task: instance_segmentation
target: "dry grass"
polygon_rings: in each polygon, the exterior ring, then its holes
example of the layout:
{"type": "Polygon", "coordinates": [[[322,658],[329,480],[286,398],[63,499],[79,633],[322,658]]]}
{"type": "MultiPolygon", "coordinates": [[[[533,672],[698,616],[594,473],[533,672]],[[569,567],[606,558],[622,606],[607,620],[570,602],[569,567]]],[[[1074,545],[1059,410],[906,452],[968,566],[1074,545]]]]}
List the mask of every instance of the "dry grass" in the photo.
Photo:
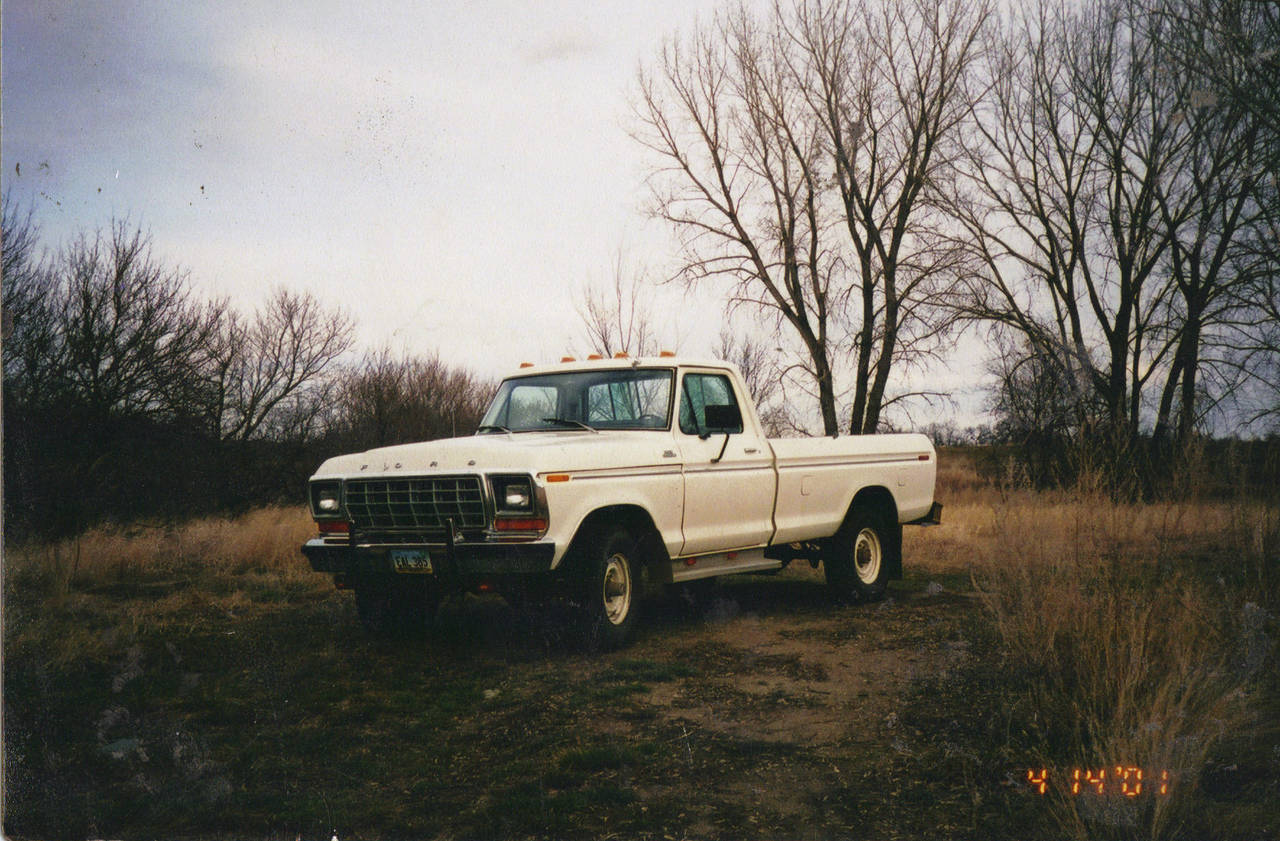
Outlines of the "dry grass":
{"type": "Polygon", "coordinates": [[[313,534],[314,526],[304,508],[271,507],[256,510],[235,518],[217,517],[202,518],[177,525],[153,525],[107,526],[95,528],[75,538],[54,543],[12,547],[6,551],[7,574],[16,586],[31,587],[49,595],[109,585],[120,581],[197,573],[236,575],[257,572],[290,576],[298,571],[298,546],[313,534]]]}
{"type": "Polygon", "coordinates": [[[944,527],[910,534],[907,551],[915,564],[939,573],[967,572],[989,616],[1011,676],[1008,717],[1027,726],[1028,764],[1051,769],[1049,800],[1062,834],[1075,838],[1167,838],[1181,835],[1196,801],[1194,789],[1212,753],[1227,736],[1256,722],[1259,713],[1253,701],[1261,671],[1276,649],[1267,627],[1274,629],[1280,566],[1280,507],[1257,501],[1116,504],[1091,489],[1049,493],[984,486],[968,465],[940,474],[940,499],[953,489],[959,502],[944,511],[944,527]],[[1171,772],[1172,784],[1169,797],[1080,796],[1071,792],[1071,769],[1115,769],[1116,765],[1171,772]]]}
{"type": "Polygon", "coordinates": [[[208,517],[173,525],[104,526],[58,543],[5,547],[6,645],[19,648],[28,644],[42,647],[54,663],[107,651],[118,639],[178,626],[196,626],[213,614],[231,618],[271,610],[281,603],[331,590],[325,577],[314,575],[299,554],[299,546],[312,535],[315,527],[304,508],[269,507],[235,517],[208,517]],[[78,617],[80,621],[69,623],[43,621],[57,617],[78,617]]]}
{"type": "MultiPolygon", "coordinates": [[[[1280,737],[1273,724],[1260,726],[1268,707],[1275,716],[1275,684],[1263,681],[1274,664],[1280,596],[1280,506],[1251,500],[1116,505],[1092,489],[1050,493],[1011,488],[996,471],[982,475],[972,454],[942,457],[938,497],[946,505],[942,527],[906,531],[908,589],[938,575],[961,589],[970,581],[982,607],[968,614],[997,643],[987,665],[981,719],[1005,722],[1006,742],[986,731],[969,746],[982,773],[1016,760],[1054,770],[1049,794],[1026,810],[1027,789],[973,788],[986,799],[1005,798],[1010,819],[1029,815],[1043,837],[1091,838],[1263,837],[1273,824],[1257,817],[1253,836],[1212,824],[1198,783],[1232,731],[1280,737]],[[1167,798],[1079,797],[1069,792],[1070,769],[1120,766],[1171,771],[1173,792],[1167,798]]],[[[291,634],[310,641],[313,622],[338,615],[342,606],[326,576],[313,573],[297,551],[314,527],[302,508],[268,508],[234,518],[209,518],[178,525],[94,529],[74,541],[6,550],[6,650],[21,666],[14,684],[36,694],[51,674],[65,686],[80,686],[85,669],[113,676],[137,649],[158,663],[173,639],[185,650],[218,649],[205,635],[254,634],[253,628],[273,628],[262,640],[285,651],[291,634]]],[[[235,699],[214,694],[213,717],[235,699]]],[[[317,664],[347,651],[331,642],[317,664]]],[[[83,704],[96,709],[108,702],[95,696],[83,704]]],[[[1249,802],[1265,802],[1256,786],[1249,802]]],[[[253,679],[272,686],[267,674],[253,679]]],[[[952,794],[941,781],[937,793],[952,794]]]]}

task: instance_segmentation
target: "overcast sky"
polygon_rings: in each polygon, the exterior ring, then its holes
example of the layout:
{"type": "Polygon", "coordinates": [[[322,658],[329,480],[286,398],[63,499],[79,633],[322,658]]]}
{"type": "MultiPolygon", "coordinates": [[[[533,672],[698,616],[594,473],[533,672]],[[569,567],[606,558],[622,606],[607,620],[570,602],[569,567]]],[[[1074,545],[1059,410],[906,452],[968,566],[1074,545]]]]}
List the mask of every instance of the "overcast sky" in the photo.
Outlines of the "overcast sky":
{"type": "MultiPolygon", "coordinates": [[[[550,361],[583,342],[575,305],[586,282],[606,280],[618,249],[659,277],[673,265],[673,238],[645,215],[644,153],[628,135],[629,99],[638,65],[652,58],[666,36],[709,17],[719,0],[648,0],[641,2],[324,3],[20,2],[3,2],[2,176],[5,190],[34,209],[48,245],[123,217],[151,232],[157,253],[190,271],[196,288],[207,295],[226,295],[249,311],[276,285],[309,290],[356,317],[361,344],[433,353],[486,375],[503,375],[523,360],[550,361]]],[[[669,286],[656,293],[661,311],[672,319],[666,342],[698,355],[709,354],[725,310],[711,289],[690,297],[669,286]]]]}

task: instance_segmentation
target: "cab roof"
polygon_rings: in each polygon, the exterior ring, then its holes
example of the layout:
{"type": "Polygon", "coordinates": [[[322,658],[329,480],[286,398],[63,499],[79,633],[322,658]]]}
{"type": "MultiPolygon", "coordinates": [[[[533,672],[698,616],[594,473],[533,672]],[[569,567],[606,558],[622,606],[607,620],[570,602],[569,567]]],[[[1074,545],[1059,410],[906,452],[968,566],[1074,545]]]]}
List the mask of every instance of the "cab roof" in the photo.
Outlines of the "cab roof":
{"type": "Polygon", "coordinates": [[[684,367],[707,368],[726,370],[737,370],[733,364],[719,360],[665,354],[656,356],[618,356],[607,358],[598,356],[585,358],[563,357],[558,363],[538,364],[527,362],[521,363],[519,368],[506,374],[506,378],[578,371],[665,367],[669,368],[684,367]]]}

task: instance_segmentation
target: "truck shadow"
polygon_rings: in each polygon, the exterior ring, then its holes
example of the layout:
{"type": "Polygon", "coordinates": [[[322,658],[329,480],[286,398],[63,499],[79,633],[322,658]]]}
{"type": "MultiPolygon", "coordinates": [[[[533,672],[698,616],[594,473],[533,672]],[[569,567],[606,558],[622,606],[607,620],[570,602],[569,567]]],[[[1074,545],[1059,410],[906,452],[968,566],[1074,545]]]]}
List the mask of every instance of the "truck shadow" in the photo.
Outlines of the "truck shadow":
{"type": "MultiPolygon", "coordinates": [[[[895,598],[911,598],[909,593],[896,594],[880,604],[843,605],[833,601],[820,579],[777,576],[741,576],[710,588],[671,587],[642,601],[633,646],[658,637],[696,637],[701,631],[729,623],[742,616],[772,617],[785,622],[828,618],[837,611],[867,612],[893,605],[895,598]]],[[[580,632],[581,618],[576,606],[562,601],[513,606],[497,595],[468,595],[445,600],[432,627],[429,642],[432,647],[464,657],[482,653],[502,659],[520,661],[588,653],[580,632]]]]}

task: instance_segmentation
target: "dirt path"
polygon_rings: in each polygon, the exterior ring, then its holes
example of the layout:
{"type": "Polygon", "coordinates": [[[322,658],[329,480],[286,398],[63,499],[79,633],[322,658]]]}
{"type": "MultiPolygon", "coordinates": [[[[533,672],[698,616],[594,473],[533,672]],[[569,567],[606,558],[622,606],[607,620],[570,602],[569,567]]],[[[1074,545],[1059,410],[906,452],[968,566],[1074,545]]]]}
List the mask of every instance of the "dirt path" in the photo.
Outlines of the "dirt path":
{"type": "MultiPolygon", "coordinates": [[[[822,802],[829,794],[868,776],[885,757],[911,751],[912,735],[899,720],[898,711],[915,678],[946,672],[966,659],[968,646],[961,636],[960,619],[973,605],[968,597],[949,593],[936,583],[915,583],[915,589],[895,588],[890,598],[880,604],[835,606],[826,599],[819,574],[803,568],[775,577],[744,577],[725,584],[715,599],[692,620],[670,604],[651,605],[642,637],[623,656],[660,663],[679,664],[691,673],[659,684],[634,697],[624,716],[601,716],[588,724],[602,740],[634,738],[639,732],[672,743],[672,751],[686,751],[689,767],[697,765],[698,744],[745,745],[733,764],[690,799],[685,820],[688,837],[723,837],[728,828],[716,822],[718,815],[762,812],[795,829],[794,837],[830,837],[830,826],[823,830],[822,802]]],[[[646,797],[683,796],[678,789],[689,782],[682,776],[644,791],[646,797]]]]}

